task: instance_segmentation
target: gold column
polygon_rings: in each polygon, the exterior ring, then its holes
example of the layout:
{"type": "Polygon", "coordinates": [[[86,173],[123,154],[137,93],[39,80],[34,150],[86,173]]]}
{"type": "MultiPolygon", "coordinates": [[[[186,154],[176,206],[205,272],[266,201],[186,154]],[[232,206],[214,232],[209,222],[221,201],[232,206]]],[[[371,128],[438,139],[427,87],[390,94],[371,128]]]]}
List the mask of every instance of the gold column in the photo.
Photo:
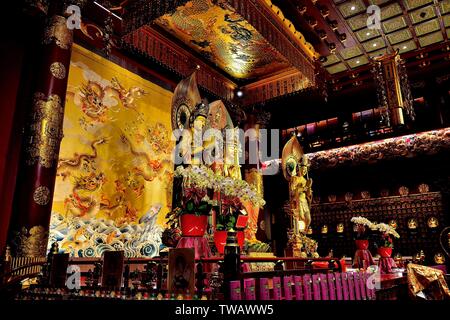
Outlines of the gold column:
{"type": "Polygon", "coordinates": [[[404,97],[403,90],[410,88],[406,82],[402,84],[400,74],[400,66],[402,61],[397,51],[380,57],[374,58],[375,68],[374,67],[375,76],[381,97],[380,103],[382,107],[387,107],[389,114],[390,124],[395,127],[405,125],[405,115],[404,113],[406,107],[408,115],[412,110],[411,102],[407,101],[409,97],[404,97]],[[402,88],[403,85],[406,88],[402,88]]]}

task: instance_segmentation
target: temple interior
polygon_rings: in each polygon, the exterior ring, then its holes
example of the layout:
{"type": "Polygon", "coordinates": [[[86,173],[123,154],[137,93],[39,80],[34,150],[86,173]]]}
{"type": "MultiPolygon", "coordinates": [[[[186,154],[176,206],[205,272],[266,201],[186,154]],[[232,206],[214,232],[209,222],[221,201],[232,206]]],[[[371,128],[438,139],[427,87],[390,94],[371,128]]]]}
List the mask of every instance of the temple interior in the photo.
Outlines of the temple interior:
{"type": "Polygon", "coordinates": [[[450,155],[450,0],[25,0],[8,2],[4,10],[14,24],[4,20],[0,56],[2,107],[0,126],[0,299],[22,302],[26,300],[221,300],[292,300],[299,304],[307,300],[386,300],[413,301],[450,299],[450,155]]]}

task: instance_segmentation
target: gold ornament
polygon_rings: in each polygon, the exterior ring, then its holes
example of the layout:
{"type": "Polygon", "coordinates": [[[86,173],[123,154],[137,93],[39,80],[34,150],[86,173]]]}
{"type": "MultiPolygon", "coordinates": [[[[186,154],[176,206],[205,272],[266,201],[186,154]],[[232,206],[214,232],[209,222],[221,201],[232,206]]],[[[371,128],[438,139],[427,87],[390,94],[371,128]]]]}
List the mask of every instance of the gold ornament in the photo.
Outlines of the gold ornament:
{"type": "Polygon", "coordinates": [[[411,229],[417,229],[417,220],[414,218],[412,218],[408,220],[408,228],[411,229]]]}
{"type": "Polygon", "coordinates": [[[67,50],[71,48],[73,40],[73,32],[67,28],[66,19],[62,16],[54,15],[51,19],[45,30],[44,35],[43,44],[50,44],[54,41],[56,45],[62,49],[67,50]]]}
{"type": "Polygon", "coordinates": [[[33,194],[33,200],[39,205],[44,206],[48,204],[50,200],[50,191],[48,187],[44,186],[40,186],[36,188],[33,194]]]}
{"type": "Polygon", "coordinates": [[[50,169],[57,161],[60,142],[62,135],[62,128],[64,113],[61,103],[61,99],[58,95],[52,94],[47,99],[43,93],[38,92],[34,94],[32,122],[30,128],[30,137],[26,150],[28,154],[27,164],[32,165],[38,162],[43,166],[50,169]]]}
{"type": "Polygon", "coordinates": [[[16,257],[45,257],[47,248],[48,232],[43,226],[33,226],[29,231],[23,226],[22,231],[17,233],[14,240],[14,244],[16,251],[16,257]]]}
{"type": "Polygon", "coordinates": [[[328,226],[327,225],[323,225],[321,229],[321,233],[323,234],[327,234],[328,232],[328,226]]]}
{"type": "Polygon", "coordinates": [[[431,228],[437,228],[439,226],[439,222],[437,218],[433,216],[431,217],[427,220],[428,227],[431,228]]]}
{"type": "Polygon", "coordinates": [[[398,225],[396,221],[397,220],[390,220],[389,222],[389,226],[390,226],[395,229],[397,229],[398,225]]]}
{"type": "Polygon", "coordinates": [[[434,259],[435,263],[438,264],[445,264],[445,258],[442,253],[438,252],[439,253],[435,254],[434,259]]]}
{"type": "Polygon", "coordinates": [[[429,192],[429,186],[426,184],[420,184],[418,188],[420,193],[425,193],[429,192]]]}
{"type": "Polygon", "coordinates": [[[336,229],[337,233],[343,233],[344,231],[344,224],[342,223],[340,223],[338,224],[336,229]]]}
{"type": "Polygon", "coordinates": [[[50,72],[52,75],[54,77],[61,80],[62,78],[63,80],[66,76],[66,69],[64,65],[60,62],[53,62],[50,66],[50,72]]]}

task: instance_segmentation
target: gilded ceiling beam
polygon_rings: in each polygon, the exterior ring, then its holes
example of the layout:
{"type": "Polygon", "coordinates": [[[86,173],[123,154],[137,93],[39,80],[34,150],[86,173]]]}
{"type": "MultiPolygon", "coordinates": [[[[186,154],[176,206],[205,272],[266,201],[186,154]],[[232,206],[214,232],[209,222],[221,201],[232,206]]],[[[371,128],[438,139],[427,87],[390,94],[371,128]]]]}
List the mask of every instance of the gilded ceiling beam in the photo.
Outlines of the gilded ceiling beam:
{"type": "Polygon", "coordinates": [[[318,59],[318,54],[311,44],[307,43],[302,34],[296,30],[292,23],[284,17],[280,9],[272,4],[270,0],[222,0],[229,6],[251,24],[269,43],[287,59],[292,66],[296,68],[313,84],[315,83],[314,59],[318,59]]]}

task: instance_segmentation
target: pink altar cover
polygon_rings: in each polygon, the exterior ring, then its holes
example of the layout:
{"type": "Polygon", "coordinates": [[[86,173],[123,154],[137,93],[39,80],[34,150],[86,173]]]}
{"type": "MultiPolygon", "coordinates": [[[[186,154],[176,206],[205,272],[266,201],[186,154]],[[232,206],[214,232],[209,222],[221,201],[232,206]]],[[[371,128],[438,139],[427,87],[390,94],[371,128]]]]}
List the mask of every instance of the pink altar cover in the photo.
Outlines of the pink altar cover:
{"type": "MultiPolygon", "coordinates": [[[[177,248],[194,248],[195,252],[195,259],[206,258],[212,256],[211,250],[209,246],[208,239],[205,237],[181,237],[177,245],[177,248]]],[[[207,272],[211,271],[211,265],[208,263],[203,263],[203,271],[207,272]]]]}
{"type": "Polygon", "coordinates": [[[376,265],[371,254],[369,250],[362,250],[358,249],[357,251],[356,249],[355,255],[353,261],[353,267],[358,268],[362,268],[366,269],[368,267],[372,265],[376,265]]]}
{"type": "Polygon", "coordinates": [[[381,274],[391,273],[392,272],[392,268],[396,268],[397,266],[393,258],[389,257],[383,258],[385,257],[380,257],[379,259],[378,266],[379,264],[381,274]]]}
{"type": "Polygon", "coordinates": [[[207,238],[205,237],[182,237],[179,241],[177,247],[178,248],[194,248],[195,250],[195,259],[206,258],[211,256],[212,255],[207,238]]]}

